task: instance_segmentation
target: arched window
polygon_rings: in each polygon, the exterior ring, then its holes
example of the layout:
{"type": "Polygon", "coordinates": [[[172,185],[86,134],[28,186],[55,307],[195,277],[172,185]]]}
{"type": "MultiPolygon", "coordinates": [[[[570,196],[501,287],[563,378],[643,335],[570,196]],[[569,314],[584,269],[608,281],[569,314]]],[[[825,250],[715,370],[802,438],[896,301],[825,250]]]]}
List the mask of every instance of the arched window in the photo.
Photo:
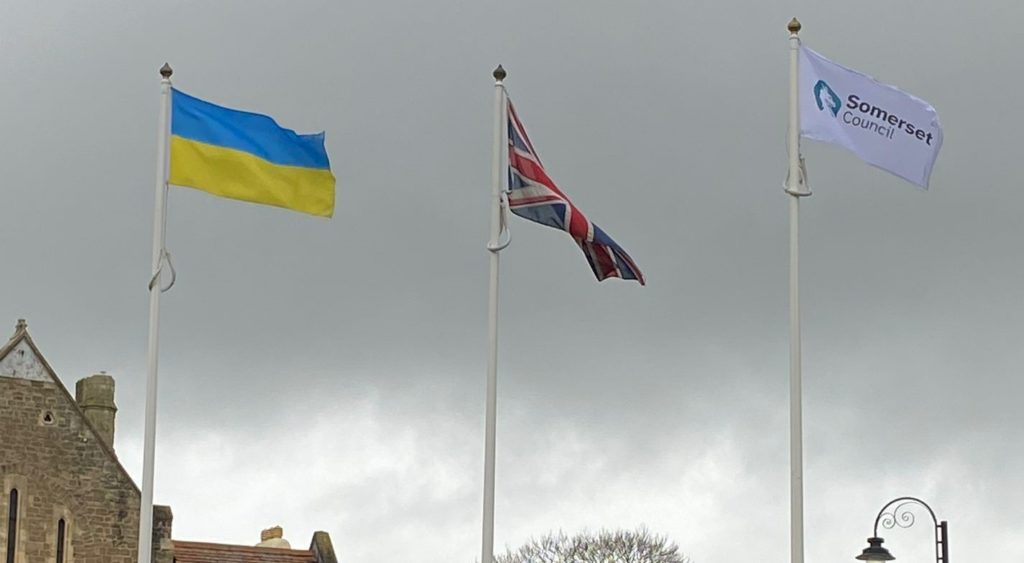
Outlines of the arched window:
{"type": "Polygon", "coordinates": [[[18,508],[18,502],[19,498],[17,489],[12,489],[9,498],[9,509],[7,539],[7,544],[6,563],[14,563],[16,551],[16,543],[18,508]]]}
{"type": "Polygon", "coordinates": [[[66,525],[65,521],[62,517],[58,522],[57,528],[56,551],[56,563],[64,563],[65,559],[65,537],[66,525]]]}

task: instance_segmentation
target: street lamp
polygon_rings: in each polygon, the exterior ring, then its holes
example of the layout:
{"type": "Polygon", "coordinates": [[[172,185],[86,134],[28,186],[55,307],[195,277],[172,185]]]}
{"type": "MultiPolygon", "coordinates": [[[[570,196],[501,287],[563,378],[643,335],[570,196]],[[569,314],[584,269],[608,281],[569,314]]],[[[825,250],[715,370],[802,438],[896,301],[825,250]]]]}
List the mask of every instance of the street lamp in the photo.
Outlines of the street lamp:
{"type": "Polygon", "coordinates": [[[872,537],[867,539],[869,546],[855,559],[863,561],[890,561],[896,558],[882,545],[883,540],[878,534],[879,523],[885,529],[892,529],[896,527],[905,528],[911,527],[915,521],[915,517],[911,509],[915,506],[925,507],[932,519],[935,527],[936,563],[949,563],[948,548],[948,529],[946,521],[938,521],[933,510],[922,500],[912,497],[900,497],[889,502],[881,509],[875,521],[872,537]]]}

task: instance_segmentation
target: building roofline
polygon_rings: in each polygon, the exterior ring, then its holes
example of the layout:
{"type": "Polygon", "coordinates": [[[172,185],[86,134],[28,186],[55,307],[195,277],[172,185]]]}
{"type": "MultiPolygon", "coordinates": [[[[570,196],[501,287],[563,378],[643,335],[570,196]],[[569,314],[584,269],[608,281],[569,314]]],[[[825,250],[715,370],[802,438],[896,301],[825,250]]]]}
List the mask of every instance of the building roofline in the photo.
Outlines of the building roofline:
{"type": "Polygon", "coordinates": [[[247,553],[267,553],[267,552],[285,555],[306,555],[313,556],[312,550],[306,549],[295,549],[241,545],[212,542],[190,541],[172,539],[175,546],[206,548],[229,550],[247,553]]]}
{"type": "Polygon", "coordinates": [[[272,561],[298,563],[314,563],[320,561],[315,553],[311,550],[301,550],[282,548],[253,546],[176,540],[172,540],[176,560],[189,561],[215,561],[219,559],[235,561],[272,561]]]}
{"type": "Polygon", "coordinates": [[[27,324],[24,319],[18,319],[15,332],[6,345],[0,348],[0,360],[10,353],[13,348],[23,341],[30,347],[58,388],[73,406],[80,419],[93,435],[97,444],[102,448],[127,480],[141,499],[141,491],[130,475],[121,463],[113,449],[112,445],[108,445],[94,426],[85,415],[77,401],[69,392],[65,385],[35,344],[28,331],[27,324]]]}

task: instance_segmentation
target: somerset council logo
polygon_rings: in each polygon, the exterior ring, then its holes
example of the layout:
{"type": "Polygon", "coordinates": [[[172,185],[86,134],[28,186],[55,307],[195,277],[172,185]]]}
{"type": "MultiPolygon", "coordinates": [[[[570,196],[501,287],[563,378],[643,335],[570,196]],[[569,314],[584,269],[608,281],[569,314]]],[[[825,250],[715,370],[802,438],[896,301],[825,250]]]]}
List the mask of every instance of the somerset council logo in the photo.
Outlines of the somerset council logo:
{"type": "Polygon", "coordinates": [[[838,113],[842,106],[841,100],[838,96],[824,80],[819,80],[814,87],[814,94],[818,109],[823,110],[828,107],[834,117],[838,117],[838,113]]]}

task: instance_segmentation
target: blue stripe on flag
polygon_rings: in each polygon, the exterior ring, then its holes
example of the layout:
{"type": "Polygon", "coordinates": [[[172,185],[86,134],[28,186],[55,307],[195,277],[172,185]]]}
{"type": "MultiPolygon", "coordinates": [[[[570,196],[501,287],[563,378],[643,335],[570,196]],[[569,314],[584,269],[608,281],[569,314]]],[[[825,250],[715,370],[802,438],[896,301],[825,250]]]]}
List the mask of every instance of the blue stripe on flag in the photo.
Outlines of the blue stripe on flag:
{"type": "Polygon", "coordinates": [[[172,96],[171,134],[186,139],[211,145],[234,149],[254,155],[274,164],[319,169],[329,169],[330,165],[324,144],[324,133],[303,135],[281,127],[269,116],[222,107],[189,95],[174,88],[172,96]]]}

